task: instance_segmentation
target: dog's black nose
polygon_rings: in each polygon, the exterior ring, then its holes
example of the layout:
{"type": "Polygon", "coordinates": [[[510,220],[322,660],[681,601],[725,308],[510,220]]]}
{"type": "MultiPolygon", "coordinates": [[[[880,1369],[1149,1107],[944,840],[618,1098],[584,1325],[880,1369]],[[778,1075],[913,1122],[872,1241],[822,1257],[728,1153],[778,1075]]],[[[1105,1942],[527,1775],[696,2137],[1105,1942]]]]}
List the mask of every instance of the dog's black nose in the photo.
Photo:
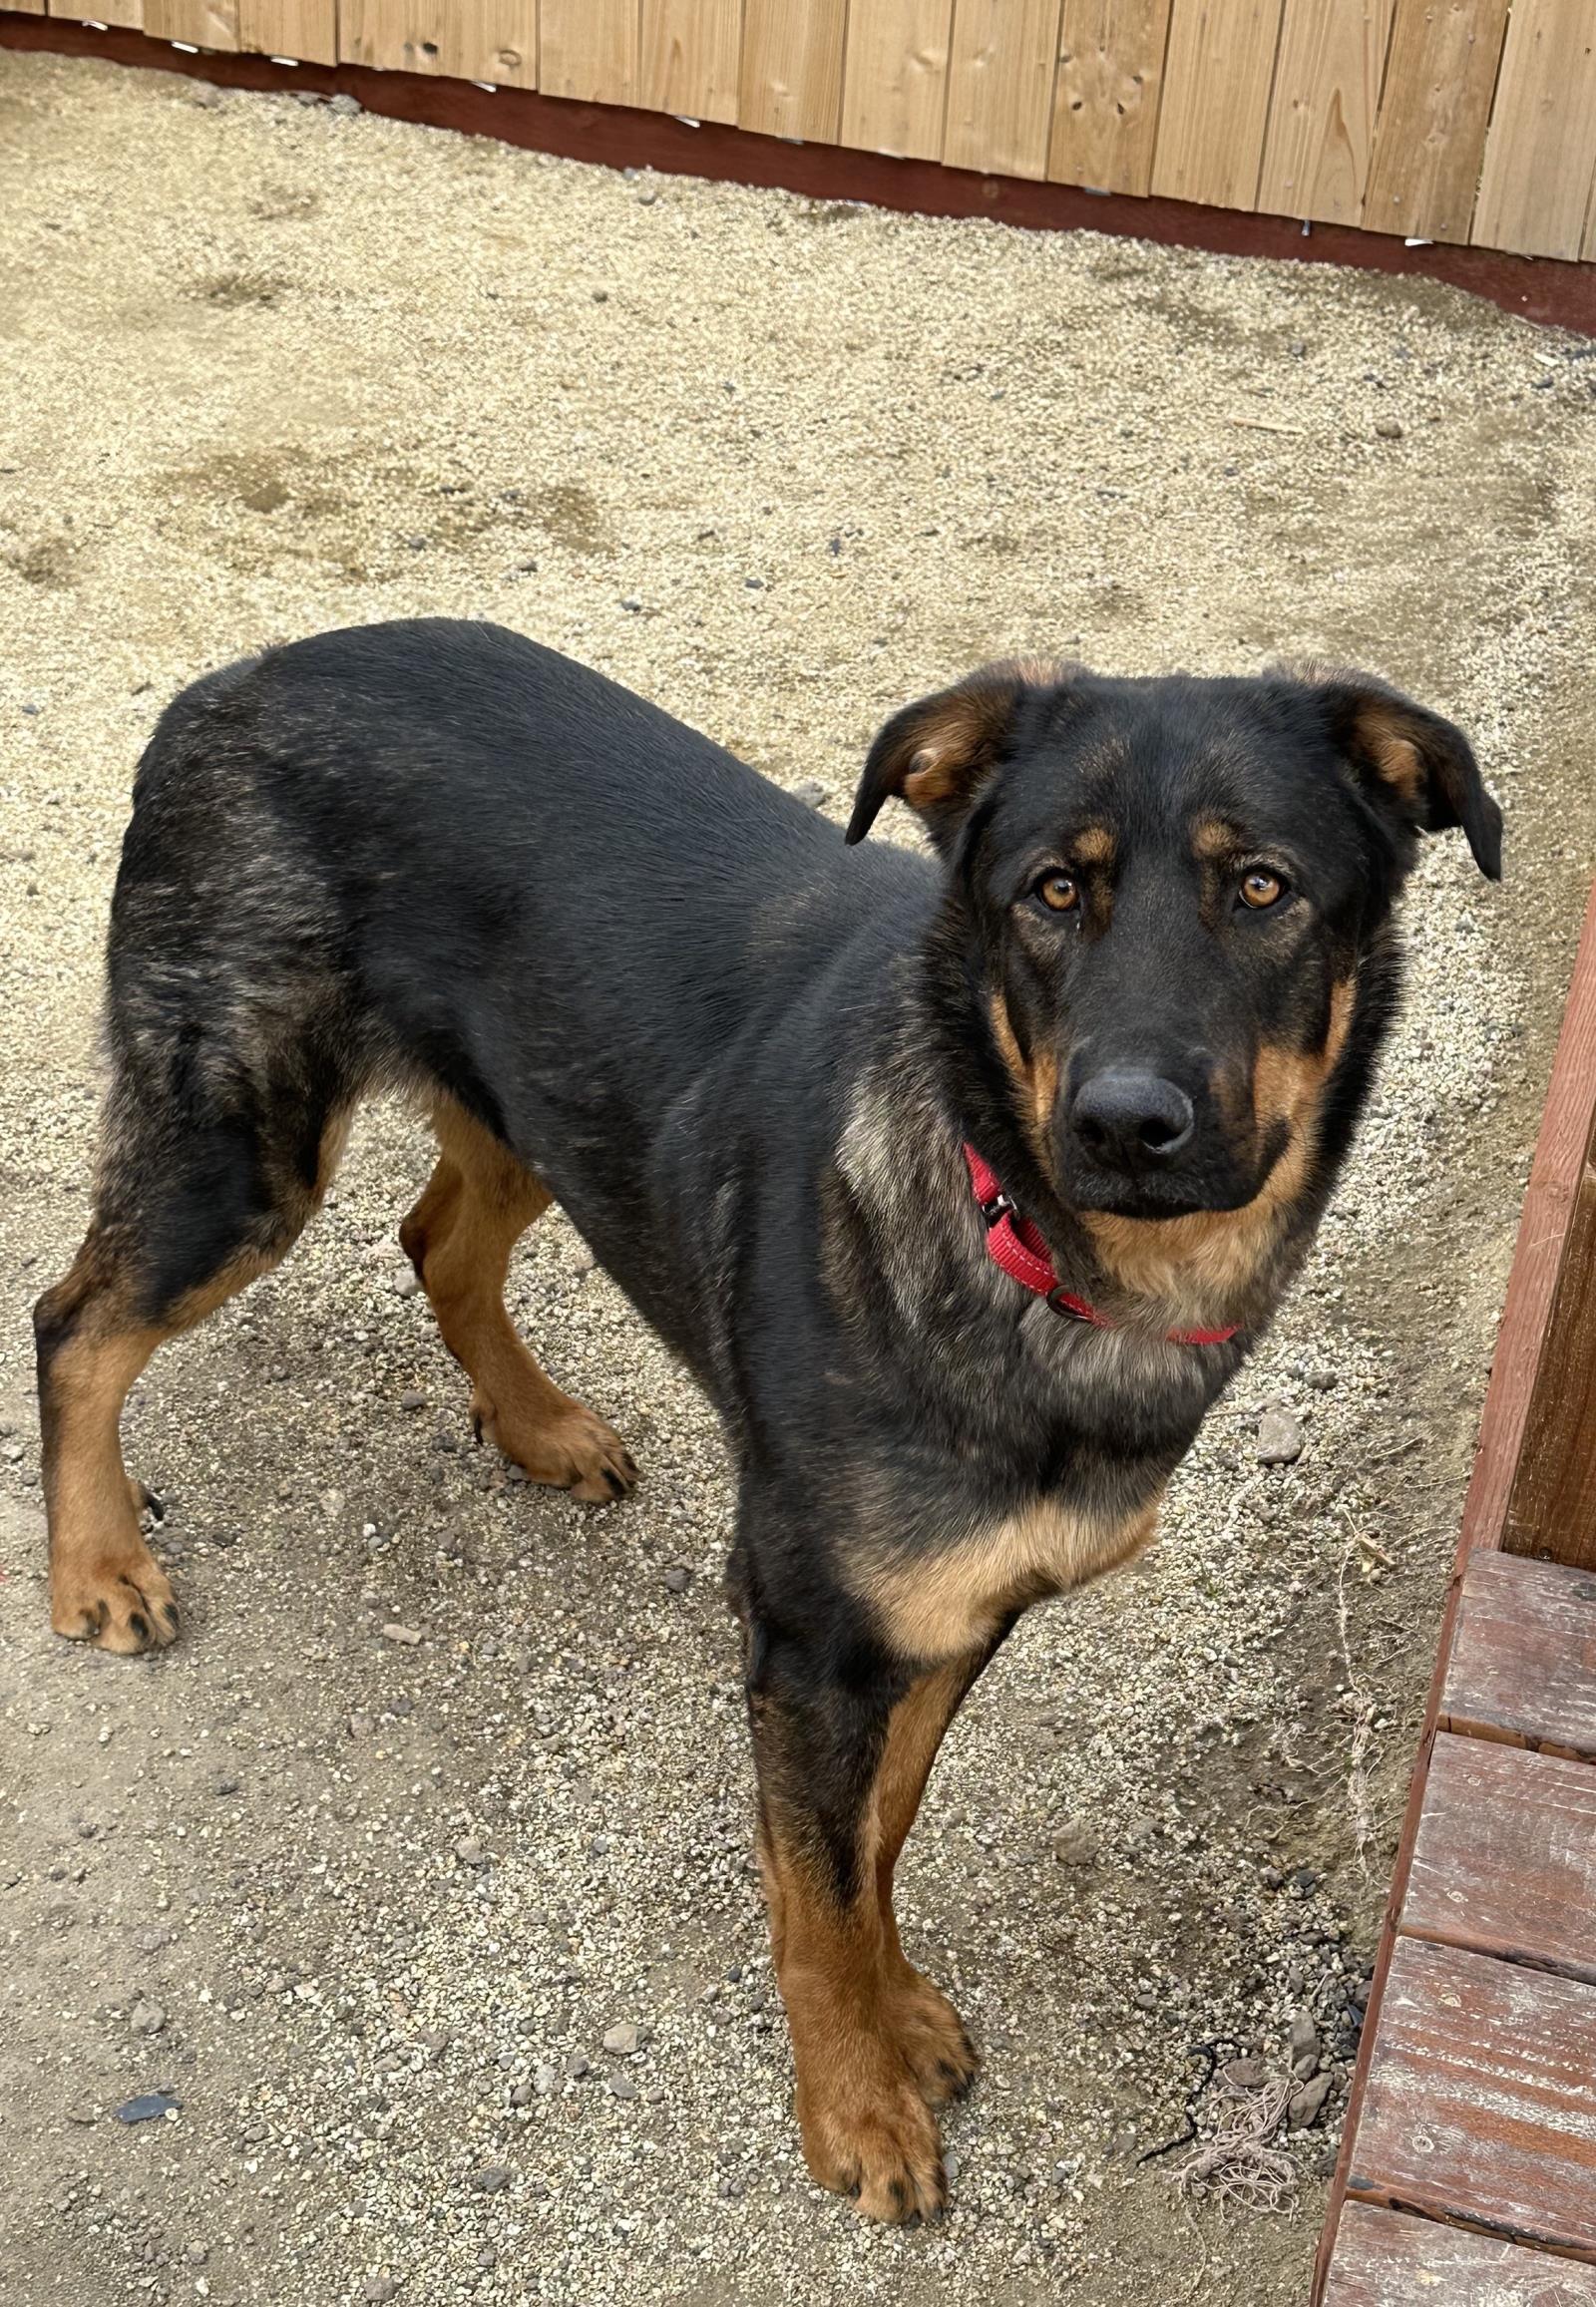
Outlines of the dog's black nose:
{"type": "Polygon", "coordinates": [[[1177,1084],[1149,1072],[1111,1067],[1087,1079],[1075,1093],[1070,1118],[1074,1132],[1090,1159],[1101,1165],[1134,1170],[1155,1166],[1176,1154],[1189,1142],[1194,1130],[1194,1111],[1191,1100],[1177,1084]]]}

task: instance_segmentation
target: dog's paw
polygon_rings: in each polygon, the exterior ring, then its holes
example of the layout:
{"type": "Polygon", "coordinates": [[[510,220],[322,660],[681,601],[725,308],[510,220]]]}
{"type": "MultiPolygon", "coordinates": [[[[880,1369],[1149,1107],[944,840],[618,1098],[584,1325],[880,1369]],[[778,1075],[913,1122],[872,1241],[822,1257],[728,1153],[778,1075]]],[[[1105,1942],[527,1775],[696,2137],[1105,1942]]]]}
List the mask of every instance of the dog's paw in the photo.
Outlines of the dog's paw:
{"type": "Polygon", "coordinates": [[[946,2207],[947,2191],[938,2126],[914,2076],[888,2047],[884,2047],[848,2080],[833,2073],[820,2094],[800,2093],[799,2115],[807,2164],[818,2184],[851,2197],[859,2215],[892,2223],[936,2219],[946,2207]]]}
{"type": "Polygon", "coordinates": [[[171,1583],[146,1547],[113,1554],[55,1561],[51,1570],[52,1624],[55,1632],[70,1639],[85,1640],[109,1652],[131,1656],[170,1645],[179,1635],[179,1612],[171,1583]]]}
{"type": "Polygon", "coordinates": [[[979,2072],[980,2057],[952,2001],[930,1981],[906,1964],[904,1979],[891,1998],[895,2039],[928,2105],[936,2108],[959,2098],[969,2089],[979,2072]]]}
{"type": "Polygon", "coordinates": [[[551,1415],[533,1416],[503,1411],[478,1388],[473,1393],[471,1412],[476,1438],[493,1443],[534,1481],[566,1489],[583,1501],[606,1503],[627,1495],[637,1481],[637,1469],[616,1432],[584,1405],[568,1398],[551,1415]]]}

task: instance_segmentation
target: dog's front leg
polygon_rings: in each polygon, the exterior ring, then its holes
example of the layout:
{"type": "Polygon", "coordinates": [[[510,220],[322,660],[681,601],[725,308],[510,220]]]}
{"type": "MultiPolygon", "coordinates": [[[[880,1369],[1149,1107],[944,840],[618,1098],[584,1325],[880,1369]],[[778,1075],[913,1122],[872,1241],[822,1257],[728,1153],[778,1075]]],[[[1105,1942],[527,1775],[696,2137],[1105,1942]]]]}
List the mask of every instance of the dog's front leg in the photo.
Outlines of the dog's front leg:
{"type": "Polygon", "coordinates": [[[831,1646],[780,1638],[757,1626],[750,1641],[750,1707],[759,1776],[760,1856],[769,1903],[774,1961],[791,2031],[797,2077],[797,2110],[808,2167],[819,2183],[854,2196],[862,2213],[892,2221],[936,2215],[946,2199],[939,2132],[932,2110],[961,2091],[975,2074],[975,2054],[953,2004],[910,1965],[900,1946],[892,1905],[893,1872],[944,1731],[985,1660],[962,1660],[920,1672],[907,1668],[858,1677],[840,1673],[831,1646]]]}

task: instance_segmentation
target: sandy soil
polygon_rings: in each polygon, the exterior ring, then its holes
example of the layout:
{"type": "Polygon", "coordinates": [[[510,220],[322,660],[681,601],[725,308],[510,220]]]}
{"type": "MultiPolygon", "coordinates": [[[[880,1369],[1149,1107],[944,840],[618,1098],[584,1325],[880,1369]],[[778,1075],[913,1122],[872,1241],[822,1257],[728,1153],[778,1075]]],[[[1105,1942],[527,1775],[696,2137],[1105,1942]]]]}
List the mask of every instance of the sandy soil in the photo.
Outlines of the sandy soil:
{"type": "Polygon", "coordinates": [[[893,217],[769,194],[607,175],[363,118],[101,67],[1,56],[0,85],[0,928],[6,1022],[0,1085],[0,2124],[6,2301],[778,2301],[1300,2302],[1554,1024],[1596,837],[1588,667],[1596,426],[1592,350],[1428,285],[893,217]],[[999,649],[1059,647],[1118,669],[1247,669],[1278,650],[1373,662],[1470,726],[1509,815],[1510,881],[1497,895],[1436,844],[1412,894],[1413,997],[1321,1253],[1269,1345],[1177,1483],[1161,1549],[1139,1572],[1027,1622],[958,1725],[904,1870],[905,1936],[959,1997],[989,2057],[985,2080],[950,2124],[956,2207],[934,2232],[869,2232],[803,2176],[754,1879],[735,1650],[716,1584],[731,1502],[712,1420],[555,1216],[525,1246],[514,1297],[555,1373],[617,1420],[646,1471],[635,1502],[598,1514],[527,1489],[468,1441],[463,1392],[393,1243],[429,1153],[403,1113],[368,1115],[327,1216],[284,1272],[157,1363],[129,1414],[130,1462],[164,1493],[187,1635],[157,1662],[106,1661],[48,1636],[26,1308],[81,1232],[95,1108],[99,951],[133,763],[160,703],[206,664],[321,625],[421,610],[498,616],[625,679],[841,813],[870,731],[895,704],[999,649]],[[1296,2200],[1269,2217],[1186,2203],[1145,2147],[1178,2134],[1209,2044],[1282,2073],[1304,2012],[1333,2085],[1321,2124],[1292,2138],[1296,2200]],[[1307,1422],[1296,1466],[1256,1464],[1256,1419],[1275,1398],[1307,1422]],[[182,2112],[130,2127],[113,2110],[164,2088],[182,2112]],[[600,2047],[620,2022],[644,2030],[629,2058],[600,2047]]]}

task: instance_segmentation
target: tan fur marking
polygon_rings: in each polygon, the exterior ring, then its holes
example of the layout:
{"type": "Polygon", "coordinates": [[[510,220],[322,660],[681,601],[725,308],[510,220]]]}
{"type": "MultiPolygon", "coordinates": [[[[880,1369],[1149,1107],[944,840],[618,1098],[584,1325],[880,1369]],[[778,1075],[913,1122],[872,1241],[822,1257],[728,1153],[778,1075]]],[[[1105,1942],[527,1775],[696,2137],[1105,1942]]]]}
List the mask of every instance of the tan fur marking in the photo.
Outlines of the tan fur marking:
{"type": "Polygon", "coordinates": [[[1046,1174],[1051,1175],[1050,1124],[1058,1093],[1060,1070],[1057,1054],[1050,1048],[1037,1053],[1027,1062],[1019,1046],[1000,987],[992,993],[989,1014],[999,1055],[1021,1095],[1031,1149],[1046,1174]]]}
{"type": "Polygon", "coordinates": [[[1202,820],[1193,826],[1191,837],[1192,851],[1198,858],[1207,862],[1218,862],[1234,854],[1237,847],[1236,829],[1226,822],[1217,820],[1202,820]]]}
{"type": "Polygon", "coordinates": [[[1424,781],[1424,768],[1418,752],[1411,740],[1383,725],[1377,707],[1371,706],[1360,716],[1360,731],[1381,778],[1395,788],[1408,805],[1416,806],[1421,798],[1424,781]]]}
{"type": "Polygon", "coordinates": [[[1168,1220],[1138,1220],[1087,1212],[1081,1216],[1102,1266],[1123,1289],[1196,1321],[1218,1320],[1247,1291],[1279,1237],[1282,1220],[1306,1184],[1320,1099],[1346,1043],[1356,996],[1355,977],[1333,986],[1329,1029],[1321,1050],[1309,1054],[1268,1046],[1260,1051],[1252,1083],[1254,1118],[1260,1131],[1284,1121],[1291,1138],[1255,1199],[1236,1211],[1198,1212],[1168,1220]]]}
{"type": "Polygon", "coordinates": [[[963,1658],[922,1677],[894,1709],[860,1825],[855,1899],[840,1905],[820,1861],[772,1806],[759,1842],[778,1981],[789,2019],[797,2074],[797,2110],[808,2167],[820,2185],[856,2195],[860,2214],[888,2220],[934,2215],[946,2198],[939,2134],[931,2110],[963,2089],[975,2073],[976,2057],[953,2004],[904,1957],[892,1908],[893,1873],[943,1735],[977,1668],[963,1658]]]}
{"type": "Polygon", "coordinates": [[[1088,826],[1073,836],[1069,844],[1070,853],[1076,861],[1087,864],[1106,865],[1112,861],[1116,847],[1113,833],[1106,826],[1088,826]]]}
{"type": "Polygon", "coordinates": [[[441,1157],[422,1196],[401,1227],[400,1240],[427,1292],[445,1343],[472,1380],[472,1415],[477,1431],[522,1466],[531,1479],[569,1489],[579,1498],[603,1503],[625,1493],[636,1473],[618,1436],[603,1421],[553,1384],[517,1334],[503,1301],[515,1242],[552,1203],[547,1187],[453,1101],[440,1101],[433,1114],[441,1157]]]}
{"type": "Polygon", "coordinates": [[[856,1587],[876,1613],[886,1640],[900,1657],[941,1662],[962,1658],[992,1640],[1008,1614],[1046,1596],[1067,1591],[1106,1573],[1145,1548],[1155,1531],[1158,1503],[1118,1523],[1093,1519],[1043,1497],[1023,1511],[934,1552],[874,1563],[856,1587]]]}

